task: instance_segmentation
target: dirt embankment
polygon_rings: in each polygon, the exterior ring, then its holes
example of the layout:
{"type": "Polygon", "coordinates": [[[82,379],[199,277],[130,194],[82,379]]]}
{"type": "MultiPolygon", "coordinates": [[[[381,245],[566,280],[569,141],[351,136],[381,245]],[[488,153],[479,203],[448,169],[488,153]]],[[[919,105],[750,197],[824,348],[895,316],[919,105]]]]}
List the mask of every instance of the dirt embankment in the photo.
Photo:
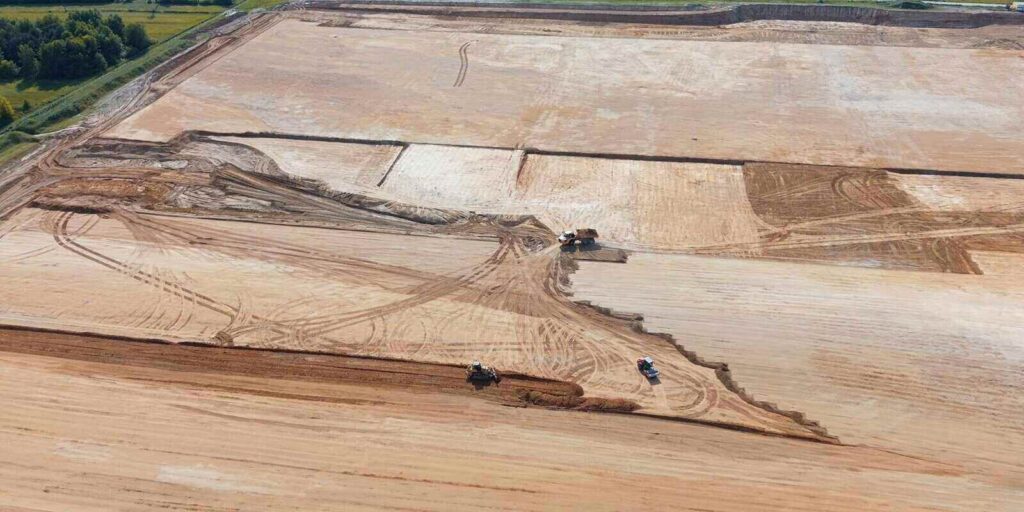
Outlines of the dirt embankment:
{"type": "MultiPolygon", "coordinates": [[[[189,373],[244,376],[250,378],[310,381],[319,383],[398,388],[420,392],[466,395],[512,406],[530,405],[587,411],[628,412],[638,409],[637,404],[624,400],[613,400],[583,396],[583,389],[576,384],[511,373],[503,373],[501,383],[471,384],[466,381],[464,368],[457,366],[295,351],[216,347],[205,344],[175,344],[161,341],[5,327],[0,327],[0,351],[108,364],[118,367],[141,367],[189,373]]],[[[289,395],[288,398],[328,402],[343,401],[324,395],[289,395]]],[[[260,387],[233,390],[266,395],[260,387]]]]}
{"type": "Polygon", "coordinates": [[[302,4],[303,8],[357,12],[415,14],[451,15],[463,17],[496,17],[614,23],[636,23],[660,25],[684,25],[713,26],[765,20],[846,22],[874,25],[926,28],[975,28],[990,25],[1024,25],[1024,18],[1012,12],[978,12],[898,10],[861,7],[822,5],[746,4],[720,8],[665,6],[626,6],[604,5],[573,6],[562,4],[534,4],[530,5],[460,2],[434,2],[308,0],[302,4]]]}

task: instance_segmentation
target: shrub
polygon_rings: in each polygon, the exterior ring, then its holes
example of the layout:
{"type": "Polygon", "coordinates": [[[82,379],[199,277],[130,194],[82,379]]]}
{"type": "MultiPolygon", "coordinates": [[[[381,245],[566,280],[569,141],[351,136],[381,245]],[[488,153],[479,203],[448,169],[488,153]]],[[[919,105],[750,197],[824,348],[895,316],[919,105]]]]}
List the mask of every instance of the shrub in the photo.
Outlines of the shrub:
{"type": "Polygon", "coordinates": [[[129,50],[129,53],[134,56],[142,54],[151,46],[153,42],[146,33],[143,26],[138,23],[133,23],[126,26],[125,31],[125,44],[129,50]]]}
{"type": "Polygon", "coordinates": [[[9,101],[4,97],[0,97],[0,126],[5,126],[9,124],[14,120],[15,116],[15,112],[9,101]]]}
{"type": "Polygon", "coordinates": [[[13,61],[5,59],[0,59],[0,80],[11,80],[17,77],[19,71],[17,67],[13,61]]]}

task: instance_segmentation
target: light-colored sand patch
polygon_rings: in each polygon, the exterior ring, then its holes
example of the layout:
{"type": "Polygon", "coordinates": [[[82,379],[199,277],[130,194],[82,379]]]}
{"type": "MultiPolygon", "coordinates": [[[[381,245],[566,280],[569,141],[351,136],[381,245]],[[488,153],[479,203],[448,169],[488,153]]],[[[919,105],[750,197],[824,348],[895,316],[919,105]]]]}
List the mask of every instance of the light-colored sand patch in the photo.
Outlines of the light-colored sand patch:
{"type": "Polygon", "coordinates": [[[283,171],[293,176],[321,181],[333,189],[344,192],[365,193],[369,190],[374,189],[400,151],[398,146],[294,140],[267,138],[246,138],[224,137],[219,140],[247,145],[262,152],[275,161],[283,171]]]}
{"type": "Polygon", "coordinates": [[[545,36],[411,30],[381,30],[323,26],[286,19],[204,69],[109,132],[114,137],[166,140],[189,128],[233,132],[259,131],[508,148],[527,147],[562,151],[681,156],[821,164],[1024,173],[1024,156],[1014,142],[1024,130],[1024,107],[1015,99],[1024,96],[1024,62],[1016,52],[950,49],[545,36]]]}
{"type": "Polygon", "coordinates": [[[1017,211],[1024,210],[1024,180],[935,175],[891,174],[890,178],[909,194],[929,207],[940,210],[957,211],[1017,211]]]}
{"type": "Polygon", "coordinates": [[[264,486],[245,483],[239,476],[226,474],[211,467],[195,466],[161,466],[154,480],[158,482],[180,485],[198,489],[235,492],[250,494],[261,494],[266,493],[270,490],[264,486]]]}
{"type": "Polygon", "coordinates": [[[1024,254],[992,251],[981,251],[971,250],[970,253],[971,258],[981,269],[985,276],[997,276],[1002,280],[1010,280],[1024,285],[1024,254]]]}
{"type": "Polygon", "coordinates": [[[412,204],[462,209],[474,209],[484,212],[495,212],[504,211],[515,187],[515,180],[522,155],[522,151],[483,149],[414,144],[405,149],[389,174],[380,193],[412,204]]]}
{"type": "Polygon", "coordinates": [[[64,440],[57,443],[53,451],[57,455],[73,460],[95,462],[100,463],[108,461],[111,457],[111,451],[109,447],[93,443],[64,440]]]}
{"type": "Polygon", "coordinates": [[[726,243],[745,243],[757,241],[758,220],[747,200],[742,169],[735,166],[533,155],[528,157],[519,180],[515,203],[522,211],[536,215],[553,230],[596,227],[604,241],[630,248],[681,249],[726,243]]]}
{"type": "Polygon", "coordinates": [[[967,465],[981,464],[981,458],[997,463],[1004,477],[1022,481],[1024,464],[1016,451],[1005,447],[1024,444],[1024,383],[1019,370],[1024,360],[1024,293],[1017,284],[995,277],[891,271],[689,256],[634,254],[625,266],[580,262],[580,270],[573,276],[574,296],[620,310],[644,314],[647,329],[673,334],[678,342],[708,359],[728,362],[737,381],[760,398],[774,400],[783,408],[796,409],[821,422],[846,443],[870,445],[924,457],[947,457],[967,465]]]}

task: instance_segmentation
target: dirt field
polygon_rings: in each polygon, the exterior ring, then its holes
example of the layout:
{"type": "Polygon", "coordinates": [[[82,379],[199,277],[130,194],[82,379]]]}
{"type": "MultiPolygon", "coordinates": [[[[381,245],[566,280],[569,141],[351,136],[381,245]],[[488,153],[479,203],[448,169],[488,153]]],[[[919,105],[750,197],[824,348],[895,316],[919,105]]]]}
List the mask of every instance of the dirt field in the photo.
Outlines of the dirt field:
{"type": "Polygon", "coordinates": [[[271,161],[280,166],[281,171],[293,176],[321,181],[333,189],[345,192],[362,193],[376,189],[398,157],[401,149],[395,146],[383,145],[352,144],[278,139],[274,138],[250,138],[223,137],[215,139],[249,146],[266,155],[271,161]]]}
{"type": "Polygon", "coordinates": [[[111,136],[163,142],[186,130],[253,131],[512,148],[525,147],[571,152],[680,156],[819,164],[1024,173],[1024,159],[1016,142],[1024,128],[1024,111],[1017,100],[1024,88],[1016,78],[1024,73],[1019,51],[813,45],[799,44],[541,36],[331,27],[287,19],[214,63],[107,134],[111,136]],[[288,90],[288,95],[267,96],[267,90],[288,90]]]}
{"type": "Polygon", "coordinates": [[[475,359],[486,360],[503,369],[578,383],[593,396],[633,401],[649,413],[727,423],[775,432],[815,436],[803,426],[745,403],[721,383],[714,370],[694,365],[669,342],[633,332],[626,321],[615,321],[562,298],[550,280],[551,250],[530,254],[519,241],[479,242],[450,238],[418,237],[218,221],[138,217],[101,218],[97,216],[27,210],[13,221],[22,227],[6,234],[4,247],[14,252],[1,258],[14,263],[7,273],[12,284],[3,298],[7,313],[0,317],[3,323],[138,337],[151,337],[239,346],[353,354],[455,364],[475,359]],[[634,370],[631,355],[652,353],[668,371],[655,388],[634,370]],[[97,296],[114,297],[99,307],[91,307],[97,296]],[[72,280],[74,274],[90,275],[94,280],[72,280]],[[416,245],[415,258],[409,260],[409,244],[416,245]],[[53,284],[64,283],[60,294],[53,293],[53,284]],[[55,267],[63,274],[46,272],[55,267]]]}
{"type": "Polygon", "coordinates": [[[765,509],[858,511],[871,510],[1012,510],[1019,494],[974,478],[960,468],[898,456],[866,447],[838,447],[635,417],[505,407],[475,397],[354,384],[252,378],[66,360],[0,352],[0,394],[6,406],[0,409],[0,437],[5,455],[0,474],[4,507],[23,510],[189,509],[272,509],[298,507],[307,510],[451,509],[488,503],[500,510],[548,510],[555,508],[618,510],[633,508],[640,499],[645,508],[726,511],[765,509]]]}
{"type": "Polygon", "coordinates": [[[1024,361],[1024,179],[1020,27],[920,29],[838,23],[769,21],[709,27],[300,10],[245,17],[114,95],[80,126],[51,136],[33,156],[0,169],[0,493],[0,506],[20,510],[504,509],[655,510],[1015,511],[1024,500],[1022,365],[1024,361]],[[601,232],[597,245],[559,248],[557,231],[590,226],[601,232]],[[469,384],[463,366],[475,359],[494,366],[506,377],[499,383],[469,384]],[[662,375],[648,381],[635,368],[638,357],[652,356],[662,375]]]}
{"type": "Polygon", "coordinates": [[[412,145],[406,148],[381,186],[380,193],[415,204],[499,213],[509,210],[508,204],[516,185],[516,176],[523,156],[521,152],[503,150],[424,145],[412,145]]]}
{"type": "Polygon", "coordinates": [[[1024,384],[1018,369],[1024,360],[1024,348],[1019,341],[1024,333],[1024,290],[1019,279],[892,271],[683,256],[634,254],[626,266],[583,262],[573,277],[575,296],[621,310],[644,311],[646,324],[652,331],[669,333],[690,349],[714,358],[727,358],[736,378],[761,398],[769,396],[782,407],[804,411],[846,442],[895,450],[908,455],[974,467],[995,479],[1024,480],[1024,463],[1014,450],[991,450],[1002,443],[1016,446],[1024,441],[1024,418],[1020,414],[1024,384]]]}

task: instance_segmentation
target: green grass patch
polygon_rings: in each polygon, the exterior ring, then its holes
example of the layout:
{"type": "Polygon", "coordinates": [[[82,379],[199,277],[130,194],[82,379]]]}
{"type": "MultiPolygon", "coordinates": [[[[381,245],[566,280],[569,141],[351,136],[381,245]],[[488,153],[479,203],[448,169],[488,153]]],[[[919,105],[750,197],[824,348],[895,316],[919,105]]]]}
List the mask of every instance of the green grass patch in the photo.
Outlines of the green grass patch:
{"type": "Polygon", "coordinates": [[[20,132],[8,132],[0,136],[0,164],[4,163],[10,160],[21,157],[33,149],[39,144],[33,136],[20,132]]]}
{"type": "Polygon", "coordinates": [[[287,2],[289,0],[247,0],[235,6],[235,8],[241,11],[246,12],[259,8],[270,9],[276,6],[287,2]]]}
{"type": "Polygon", "coordinates": [[[52,5],[24,6],[9,5],[0,7],[0,18],[36,20],[48,14],[54,14],[62,17],[71,11],[96,9],[105,15],[115,13],[121,16],[126,24],[141,23],[154,41],[163,41],[223,11],[221,6],[163,6],[141,2],[71,6],[52,5]]]}
{"type": "Polygon", "coordinates": [[[47,103],[55,98],[71,92],[80,84],[88,79],[81,79],[77,80],[23,80],[0,83],[0,95],[8,99],[19,115],[25,114],[21,110],[23,103],[27,100],[33,109],[47,103]]]}

